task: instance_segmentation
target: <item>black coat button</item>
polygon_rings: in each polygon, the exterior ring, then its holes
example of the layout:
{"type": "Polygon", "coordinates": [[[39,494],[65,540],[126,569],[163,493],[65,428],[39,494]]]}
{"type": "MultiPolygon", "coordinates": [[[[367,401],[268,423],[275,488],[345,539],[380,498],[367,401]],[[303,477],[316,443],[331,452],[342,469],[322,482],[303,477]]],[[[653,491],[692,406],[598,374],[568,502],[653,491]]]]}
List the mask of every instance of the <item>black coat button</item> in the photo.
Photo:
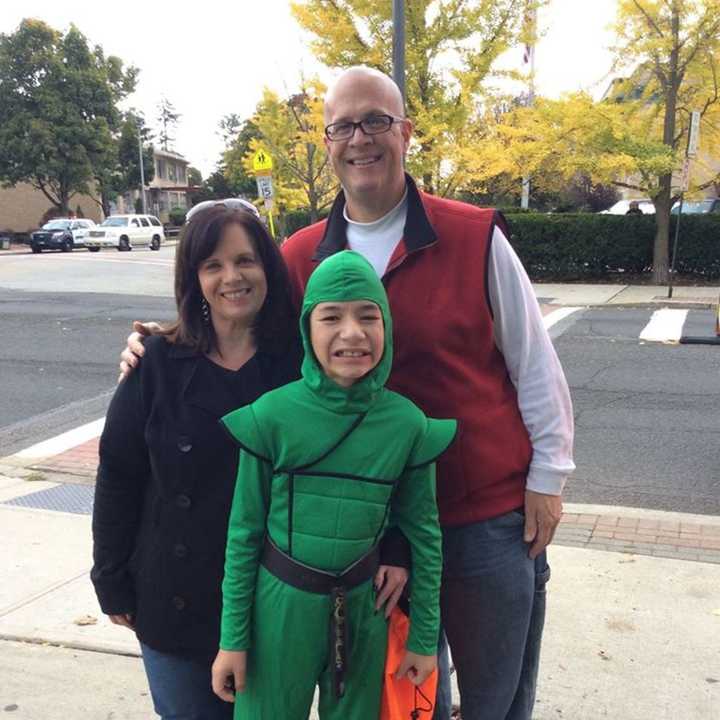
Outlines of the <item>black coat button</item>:
{"type": "Polygon", "coordinates": [[[188,550],[187,546],[182,543],[177,543],[174,547],[174,553],[177,558],[185,558],[188,554],[188,550]]]}
{"type": "Polygon", "coordinates": [[[184,494],[179,494],[176,498],[176,505],[180,508],[186,510],[190,508],[192,503],[190,497],[184,494]]]}
{"type": "Polygon", "coordinates": [[[172,600],[174,607],[179,611],[184,610],[186,606],[186,602],[183,598],[179,596],[175,596],[172,600]]]}
{"type": "Polygon", "coordinates": [[[189,452],[193,448],[190,437],[185,436],[180,436],[178,440],[177,446],[181,453],[185,453],[189,452]]]}

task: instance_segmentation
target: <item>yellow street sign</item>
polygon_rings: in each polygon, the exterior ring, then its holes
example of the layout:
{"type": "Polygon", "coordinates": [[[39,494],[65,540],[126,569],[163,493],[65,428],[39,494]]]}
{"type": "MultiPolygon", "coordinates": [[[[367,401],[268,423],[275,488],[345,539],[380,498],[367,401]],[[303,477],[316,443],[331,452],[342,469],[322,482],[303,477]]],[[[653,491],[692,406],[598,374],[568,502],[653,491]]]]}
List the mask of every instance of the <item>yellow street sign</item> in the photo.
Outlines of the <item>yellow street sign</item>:
{"type": "Polygon", "coordinates": [[[253,157],[253,171],[256,173],[267,173],[272,170],[273,164],[271,156],[264,150],[260,148],[253,157]]]}

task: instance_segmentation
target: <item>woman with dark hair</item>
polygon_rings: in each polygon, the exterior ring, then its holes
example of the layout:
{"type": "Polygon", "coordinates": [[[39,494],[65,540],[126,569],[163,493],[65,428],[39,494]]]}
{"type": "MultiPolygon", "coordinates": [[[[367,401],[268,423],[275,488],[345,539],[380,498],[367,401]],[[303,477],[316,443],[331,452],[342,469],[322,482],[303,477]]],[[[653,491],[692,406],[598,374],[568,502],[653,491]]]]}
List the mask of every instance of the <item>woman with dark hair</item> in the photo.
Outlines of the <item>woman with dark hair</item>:
{"type": "Polygon", "coordinates": [[[299,345],[296,338],[285,265],[276,246],[258,219],[248,210],[214,206],[195,214],[183,232],[176,254],[175,289],[178,319],[160,334],[146,340],[143,363],[115,390],[102,436],[93,516],[94,564],[91,575],[102,610],[114,623],[133,629],[139,639],[155,709],[160,717],[176,720],[209,720],[232,718],[232,706],[220,701],[211,691],[210,668],[218,646],[223,567],[228,518],[236,477],[237,451],[218,423],[220,417],[299,376],[299,345]]]}

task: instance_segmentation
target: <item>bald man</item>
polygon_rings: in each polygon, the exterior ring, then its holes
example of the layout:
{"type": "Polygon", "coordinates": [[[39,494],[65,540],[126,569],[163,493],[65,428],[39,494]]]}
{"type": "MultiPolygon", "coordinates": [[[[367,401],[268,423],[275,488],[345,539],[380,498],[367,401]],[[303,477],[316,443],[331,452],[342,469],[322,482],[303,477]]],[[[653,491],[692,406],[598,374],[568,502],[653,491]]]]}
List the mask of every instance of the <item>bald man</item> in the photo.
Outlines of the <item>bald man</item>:
{"type": "MultiPolygon", "coordinates": [[[[506,223],[498,213],[423,193],[403,168],[413,131],[398,88],[390,78],[375,70],[358,66],[344,72],[327,94],[325,108],[325,145],[342,188],[326,220],[297,232],[282,246],[297,303],[312,270],[322,259],[347,247],[367,257],[387,288],[393,317],[396,354],[389,387],[412,398],[429,416],[460,418],[460,439],[438,466],[438,501],[443,532],[444,564],[441,599],[444,626],[458,675],[463,720],[531,720],[549,571],[545,550],[562,515],[561,495],[565,479],[574,469],[572,458],[573,416],[566,380],[543,323],[528,276],[509,244],[506,223]]],[[[445,720],[450,717],[449,680],[445,672],[435,718],[445,720]]]]}
{"type": "MultiPolygon", "coordinates": [[[[384,73],[357,66],[344,72],[327,94],[325,108],[325,145],[342,188],[327,219],[297,232],[282,246],[298,308],[308,277],[321,260],[347,247],[364,255],[387,288],[394,324],[394,363],[388,387],[412,399],[428,416],[460,419],[459,438],[438,466],[438,502],[443,535],[442,620],[458,675],[463,720],[531,720],[545,611],[545,586],[550,573],[545,550],[561,517],[563,485],[572,470],[573,415],[567,384],[541,316],[530,282],[508,239],[509,231],[500,213],[423,193],[403,168],[413,131],[398,88],[384,73]]],[[[407,575],[393,566],[381,568],[384,585],[378,602],[395,601],[407,575]]],[[[435,720],[450,719],[450,685],[446,654],[436,706],[435,720]]],[[[121,365],[124,373],[137,363],[132,351],[141,354],[140,334],[131,335],[121,365]]]]}

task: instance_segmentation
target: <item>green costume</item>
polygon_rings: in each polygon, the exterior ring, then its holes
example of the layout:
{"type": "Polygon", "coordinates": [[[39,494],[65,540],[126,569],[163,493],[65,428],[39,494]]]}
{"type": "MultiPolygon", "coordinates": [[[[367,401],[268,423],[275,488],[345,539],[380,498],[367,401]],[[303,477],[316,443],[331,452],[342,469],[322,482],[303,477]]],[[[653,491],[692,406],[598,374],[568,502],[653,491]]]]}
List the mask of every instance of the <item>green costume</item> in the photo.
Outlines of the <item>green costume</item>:
{"type": "Polygon", "coordinates": [[[331,595],[302,590],[279,579],[262,561],[266,539],[297,563],[338,575],[374,549],[389,523],[399,527],[412,545],[411,626],[406,649],[431,656],[437,648],[439,616],[438,599],[442,563],[440,534],[435,497],[435,458],[449,446],[456,432],[455,420],[430,420],[408,399],[384,388],[392,362],[392,323],[384,287],[368,262],[356,253],[344,250],[320,263],[307,284],[300,323],[305,353],[301,379],[264,395],[251,405],[227,415],[222,421],[241,447],[237,484],[230,517],[224,582],[221,645],[224,650],[248,650],[246,689],[235,700],[235,720],[304,720],[308,716],[316,684],[320,684],[320,716],[326,720],[367,720],[378,717],[388,628],[382,612],[375,613],[372,574],[345,593],[345,626],[349,633],[345,682],[338,691],[333,655],[336,645],[330,620],[334,599],[331,595]],[[368,300],[380,306],[385,328],[385,348],[378,366],[349,388],[342,388],[324,374],[310,345],[309,313],[319,302],[368,300]]]}

